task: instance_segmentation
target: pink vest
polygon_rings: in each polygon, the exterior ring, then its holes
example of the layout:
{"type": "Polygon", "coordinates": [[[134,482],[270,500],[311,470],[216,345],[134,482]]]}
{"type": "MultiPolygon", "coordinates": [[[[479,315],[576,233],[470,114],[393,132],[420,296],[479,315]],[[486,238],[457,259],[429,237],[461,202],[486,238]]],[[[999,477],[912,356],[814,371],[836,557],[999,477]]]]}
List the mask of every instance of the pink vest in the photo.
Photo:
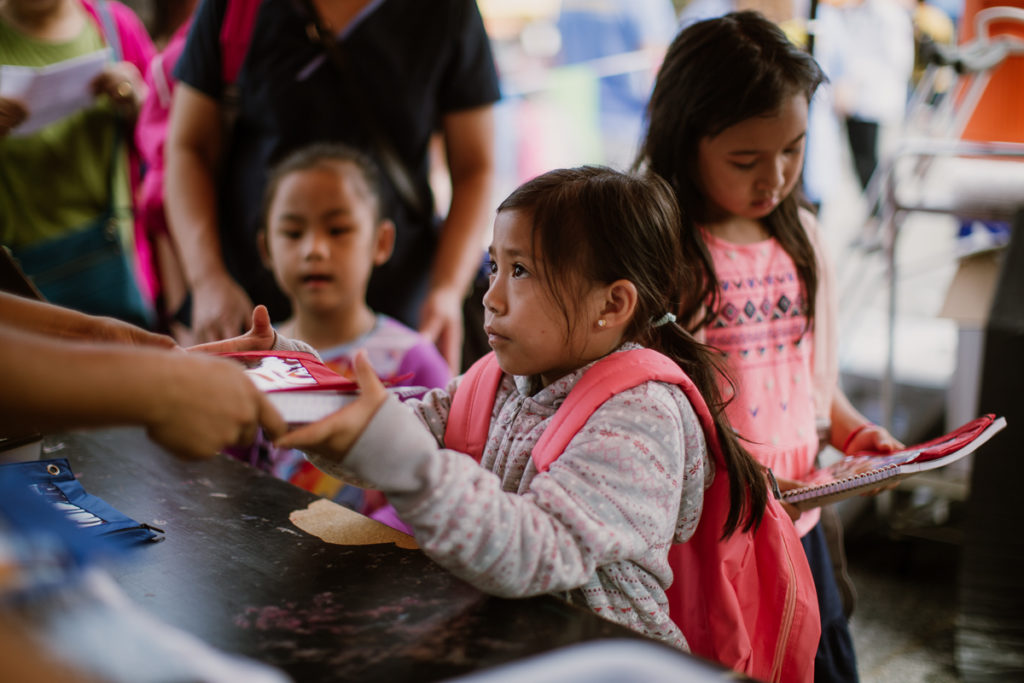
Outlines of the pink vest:
{"type": "MultiPolygon", "coordinates": [[[[176,31],[161,52],[150,60],[148,68],[143,71],[148,89],[147,96],[141,107],[135,128],[135,145],[147,167],[137,194],[138,227],[142,234],[140,244],[148,244],[156,236],[168,233],[163,194],[164,164],[164,150],[173,92],[177,82],[172,73],[185,47],[192,20],[190,16],[176,31]]],[[[232,0],[227,6],[220,36],[222,66],[221,71],[226,90],[230,90],[235,82],[248,48],[258,11],[261,3],[253,0],[232,0]]],[[[142,270],[149,289],[154,296],[160,293],[162,286],[155,257],[147,248],[142,270]]]]}
{"type": "MultiPolygon", "coordinates": [[[[680,385],[699,418],[717,473],[711,486],[706,489],[701,520],[693,536],[687,542],[671,545],[668,561],[678,579],[666,590],[670,615],[685,636],[693,653],[765,681],[810,681],[813,677],[813,662],[820,635],[820,621],[813,579],[795,528],[777,500],[771,497],[761,524],[755,532],[736,532],[723,541],[721,534],[729,507],[729,484],[713,418],[695,385],[672,360],[654,350],[640,349],[613,353],[595,364],[575,385],[530,454],[538,471],[545,472],[600,405],[619,392],[652,380],[680,385]]],[[[496,393],[503,374],[493,353],[476,362],[466,373],[453,398],[445,435],[445,446],[480,459],[486,443],[496,393]]]]}

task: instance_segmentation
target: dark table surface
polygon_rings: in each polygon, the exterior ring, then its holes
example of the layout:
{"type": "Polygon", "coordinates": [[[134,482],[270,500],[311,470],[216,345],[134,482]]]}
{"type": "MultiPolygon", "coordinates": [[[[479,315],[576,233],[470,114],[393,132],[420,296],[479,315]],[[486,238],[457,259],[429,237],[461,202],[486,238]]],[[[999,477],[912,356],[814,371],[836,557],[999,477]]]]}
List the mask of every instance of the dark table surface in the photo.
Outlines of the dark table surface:
{"type": "Polygon", "coordinates": [[[289,513],[306,508],[317,497],[225,456],[194,462],[175,459],[150,442],[141,430],[117,429],[46,437],[43,458],[66,457],[86,491],[102,498],[132,518],[164,529],[164,541],[146,545],[110,570],[128,596],[163,621],[195,635],[215,647],[275,665],[299,681],[436,681],[499,665],[580,642],[608,638],[641,638],[630,631],[550,596],[513,600],[488,596],[451,575],[418,550],[402,549],[392,543],[350,546],[329,544],[291,524],[289,513]]]}

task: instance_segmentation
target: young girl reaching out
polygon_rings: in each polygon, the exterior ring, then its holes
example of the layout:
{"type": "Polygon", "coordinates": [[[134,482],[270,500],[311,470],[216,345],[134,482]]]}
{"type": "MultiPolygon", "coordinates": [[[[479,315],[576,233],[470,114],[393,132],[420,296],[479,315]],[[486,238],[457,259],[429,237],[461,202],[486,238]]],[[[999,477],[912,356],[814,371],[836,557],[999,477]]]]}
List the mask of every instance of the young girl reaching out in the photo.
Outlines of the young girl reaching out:
{"type": "MultiPolygon", "coordinates": [[[[682,291],[681,315],[708,344],[722,351],[736,387],[725,387],[726,414],[751,453],[778,477],[783,488],[813,476],[819,445],[816,418],[830,420],[829,442],[846,453],[865,450],[890,451],[901,445],[884,429],[871,423],[854,409],[838,387],[835,332],[836,303],[831,290],[831,274],[820,245],[814,215],[798,206],[797,191],[802,170],[809,100],[825,77],[812,57],[789,42],[781,30],[756,12],[738,12],[692,25],[681,32],[670,47],[658,74],[649,107],[649,129],[638,163],[669,181],[683,210],[681,237],[685,265],[698,271],[700,287],[682,291]]],[[[857,680],[855,657],[819,521],[819,510],[806,512],[795,521],[816,580],[823,632],[815,666],[816,680],[857,680]]]]}
{"type": "Polygon", "coordinates": [[[670,545],[690,539],[701,518],[705,487],[717,476],[729,486],[724,525],[711,530],[715,541],[724,532],[744,536],[766,516],[767,487],[762,472],[719,418],[715,370],[706,349],[674,322],[675,293],[692,287],[690,270],[679,268],[678,210],[665,182],[598,168],[551,171],[518,188],[499,206],[492,241],[490,286],[484,298],[485,326],[500,371],[490,398],[467,380],[474,370],[416,401],[401,403],[389,397],[365,363],[356,363],[362,397],[334,415],[290,433],[277,443],[306,450],[313,463],[327,471],[363,478],[386,492],[426,553],[457,575],[491,594],[518,597],[547,593],[562,594],[609,619],[683,648],[687,638],[668,614],[666,590],[674,579],[668,560],[670,545]],[[609,396],[584,422],[552,462],[538,463],[534,447],[544,440],[562,405],[593,369],[644,347],[658,351],[677,372],[680,366],[707,398],[713,418],[697,396],[708,432],[680,384],[647,380],[609,396]],[[493,397],[478,461],[444,446],[452,443],[453,404],[478,404],[493,397]],[[708,435],[721,446],[725,471],[714,471],[706,446],[708,435]]]}

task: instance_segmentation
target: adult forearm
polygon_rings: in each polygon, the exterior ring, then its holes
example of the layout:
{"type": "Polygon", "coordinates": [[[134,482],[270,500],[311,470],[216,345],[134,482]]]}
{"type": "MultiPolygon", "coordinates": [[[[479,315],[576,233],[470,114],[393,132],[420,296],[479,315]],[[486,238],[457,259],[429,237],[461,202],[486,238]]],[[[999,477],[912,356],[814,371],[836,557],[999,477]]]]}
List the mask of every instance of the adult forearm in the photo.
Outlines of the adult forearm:
{"type": "Polygon", "coordinates": [[[489,167],[479,169],[471,174],[453,180],[452,203],[441,231],[437,252],[431,274],[431,289],[450,289],[461,294],[466,292],[481,264],[482,255],[486,249],[484,241],[491,210],[491,192],[493,173],[489,167]]]}
{"type": "Polygon", "coordinates": [[[165,202],[170,231],[181,255],[187,281],[193,290],[207,278],[226,275],[217,226],[216,173],[220,162],[222,141],[221,132],[221,110],[218,101],[180,82],[174,92],[166,149],[166,173],[164,183],[165,202]]]}
{"type": "Polygon", "coordinates": [[[29,332],[46,335],[74,338],[87,338],[98,319],[88,315],[35,300],[0,291],[0,321],[10,327],[29,332]]]}
{"type": "Polygon", "coordinates": [[[226,275],[217,227],[214,171],[209,160],[203,158],[202,154],[190,146],[180,145],[168,157],[168,165],[164,188],[169,228],[180,254],[187,281],[190,287],[194,289],[209,279],[226,275]]]}
{"type": "Polygon", "coordinates": [[[440,240],[431,275],[432,290],[446,289],[457,293],[460,298],[464,296],[480,264],[482,255],[486,248],[484,237],[491,222],[492,196],[494,177],[494,116],[492,107],[488,106],[446,115],[444,119],[445,147],[452,189],[452,199],[440,236],[440,240]]]}
{"type": "Polygon", "coordinates": [[[59,430],[126,425],[143,425],[152,439],[171,452],[182,457],[209,457],[230,445],[249,444],[261,425],[273,439],[283,434],[286,427],[282,418],[235,361],[204,354],[191,354],[180,351],[52,339],[31,334],[0,324],[0,371],[5,380],[0,386],[0,435],[15,436],[59,430]]]}
{"type": "Polygon", "coordinates": [[[0,336],[4,350],[0,357],[0,373],[5,378],[0,396],[0,432],[12,435],[54,430],[145,423],[157,391],[153,374],[161,365],[152,363],[159,353],[174,353],[136,349],[125,346],[56,340],[0,325],[0,336]]]}

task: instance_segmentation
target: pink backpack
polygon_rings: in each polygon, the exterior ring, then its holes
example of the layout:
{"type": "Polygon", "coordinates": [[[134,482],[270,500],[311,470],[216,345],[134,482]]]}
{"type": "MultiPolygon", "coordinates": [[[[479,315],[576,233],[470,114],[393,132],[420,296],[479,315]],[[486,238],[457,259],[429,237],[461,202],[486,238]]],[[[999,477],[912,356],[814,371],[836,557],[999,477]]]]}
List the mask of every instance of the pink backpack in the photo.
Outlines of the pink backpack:
{"type": "MultiPolygon", "coordinates": [[[[682,388],[698,416],[718,474],[705,494],[702,516],[695,533],[687,542],[670,546],[669,561],[677,580],[667,590],[670,614],[687,639],[693,653],[765,681],[810,681],[813,677],[813,663],[820,635],[820,620],[812,575],[795,528],[778,501],[771,497],[763,519],[756,532],[737,531],[724,541],[720,538],[729,507],[729,483],[713,419],[699,391],[676,363],[649,348],[613,353],[590,368],[571,391],[531,453],[538,472],[546,471],[601,404],[623,390],[654,380],[677,384],[682,388]]],[[[465,374],[453,399],[445,435],[445,446],[480,459],[486,443],[496,393],[503,374],[492,352],[475,363],[465,374]]]]}
{"type": "MultiPolygon", "coordinates": [[[[191,24],[191,17],[177,30],[160,53],[151,60],[145,74],[148,93],[140,109],[135,128],[135,143],[146,169],[137,196],[137,209],[141,229],[148,241],[152,241],[152,236],[165,234],[168,230],[164,210],[163,186],[164,168],[164,150],[173,92],[176,82],[173,71],[184,49],[191,24]]],[[[229,111],[234,108],[237,97],[235,82],[248,48],[261,0],[230,0],[227,5],[219,39],[221,50],[221,72],[229,111]]],[[[148,254],[148,262],[143,269],[148,289],[155,298],[160,291],[159,273],[155,255],[148,254]]],[[[225,117],[233,116],[232,110],[225,117]]]]}

